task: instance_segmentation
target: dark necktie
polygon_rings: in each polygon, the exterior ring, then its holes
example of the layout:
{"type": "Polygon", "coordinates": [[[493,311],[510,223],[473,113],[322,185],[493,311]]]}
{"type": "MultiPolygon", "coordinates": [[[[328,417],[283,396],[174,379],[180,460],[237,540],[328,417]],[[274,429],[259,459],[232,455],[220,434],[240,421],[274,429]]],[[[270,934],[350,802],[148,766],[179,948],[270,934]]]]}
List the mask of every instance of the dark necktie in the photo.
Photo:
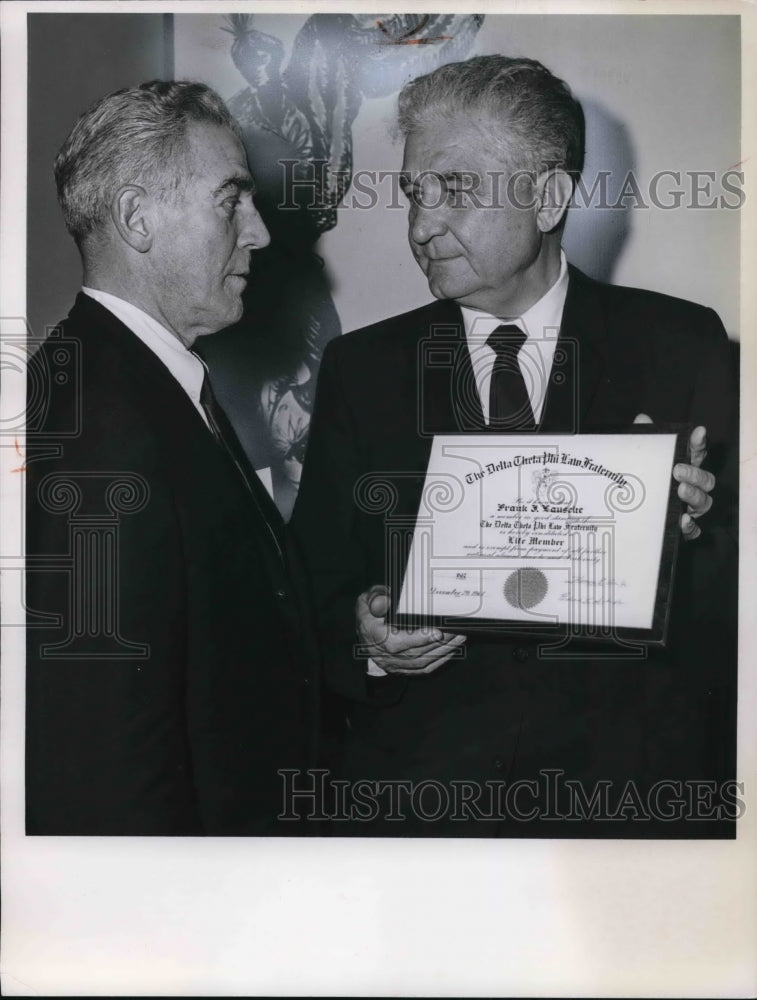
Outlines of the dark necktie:
{"type": "Polygon", "coordinates": [[[282,540],[280,536],[280,517],[264,486],[250,464],[248,459],[226,414],[218,402],[212,389],[207,367],[203,359],[196,355],[204,366],[204,376],[200,394],[200,402],[207,418],[210,429],[216,440],[236,467],[252,497],[266,526],[279,556],[283,559],[282,540]]]}
{"type": "Polygon", "coordinates": [[[511,324],[502,324],[491,333],[487,340],[488,346],[495,351],[496,355],[490,383],[489,406],[489,428],[493,430],[508,431],[522,430],[527,431],[536,430],[536,425],[527,389],[518,361],[518,354],[526,339],[526,335],[518,326],[511,324]]]}

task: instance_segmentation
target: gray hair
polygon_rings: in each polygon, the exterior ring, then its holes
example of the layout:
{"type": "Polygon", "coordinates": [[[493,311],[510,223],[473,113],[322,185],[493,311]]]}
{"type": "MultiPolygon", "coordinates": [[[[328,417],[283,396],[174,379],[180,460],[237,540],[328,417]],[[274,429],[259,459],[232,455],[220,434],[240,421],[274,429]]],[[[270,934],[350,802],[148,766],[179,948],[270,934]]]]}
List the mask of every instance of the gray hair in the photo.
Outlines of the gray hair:
{"type": "Polygon", "coordinates": [[[573,96],[568,86],[535,60],[492,55],[474,57],[462,62],[448,64],[408,83],[399,94],[399,130],[405,137],[433,123],[463,114],[480,113],[503,125],[499,134],[491,137],[506,163],[513,169],[527,169],[539,172],[547,168],[559,166],[576,179],[580,174],[583,164],[585,133],[584,115],[580,104],[573,96]]]}
{"type": "Polygon", "coordinates": [[[54,171],[59,201],[67,228],[78,245],[102,223],[108,214],[113,196],[125,184],[136,183],[150,187],[159,197],[167,198],[176,193],[189,176],[191,167],[187,162],[187,127],[190,122],[211,123],[227,128],[240,137],[239,127],[219,96],[204,84],[186,81],[152,81],[136,87],[120,90],[101,99],[81,115],[56,157],[54,171]]]}

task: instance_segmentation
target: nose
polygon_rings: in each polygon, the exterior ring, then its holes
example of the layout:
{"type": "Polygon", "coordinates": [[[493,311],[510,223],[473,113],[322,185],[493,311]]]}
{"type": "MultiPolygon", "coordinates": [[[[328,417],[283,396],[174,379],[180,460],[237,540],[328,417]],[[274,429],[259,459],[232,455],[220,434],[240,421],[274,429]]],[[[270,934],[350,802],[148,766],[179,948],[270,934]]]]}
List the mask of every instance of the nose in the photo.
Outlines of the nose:
{"type": "Polygon", "coordinates": [[[243,249],[248,250],[261,249],[270,244],[271,240],[269,232],[257,208],[250,202],[242,213],[241,218],[238,239],[238,245],[243,249]]]}
{"type": "Polygon", "coordinates": [[[414,203],[410,207],[409,222],[409,234],[411,242],[418,245],[428,244],[434,237],[446,232],[446,223],[443,208],[438,204],[426,206],[414,203]]]}

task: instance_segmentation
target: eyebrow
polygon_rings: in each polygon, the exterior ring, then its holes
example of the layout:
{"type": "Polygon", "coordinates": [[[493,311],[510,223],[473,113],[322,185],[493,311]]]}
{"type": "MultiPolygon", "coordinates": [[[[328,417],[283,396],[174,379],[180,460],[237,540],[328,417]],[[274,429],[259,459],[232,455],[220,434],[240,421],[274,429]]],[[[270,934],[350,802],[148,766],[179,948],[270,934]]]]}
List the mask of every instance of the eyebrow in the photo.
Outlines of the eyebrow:
{"type": "Polygon", "coordinates": [[[225,179],[213,193],[215,197],[230,191],[235,191],[240,193],[247,192],[253,195],[256,193],[256,187],[252,178],[248,175],[242,174],[233,175],[225,179]]]}

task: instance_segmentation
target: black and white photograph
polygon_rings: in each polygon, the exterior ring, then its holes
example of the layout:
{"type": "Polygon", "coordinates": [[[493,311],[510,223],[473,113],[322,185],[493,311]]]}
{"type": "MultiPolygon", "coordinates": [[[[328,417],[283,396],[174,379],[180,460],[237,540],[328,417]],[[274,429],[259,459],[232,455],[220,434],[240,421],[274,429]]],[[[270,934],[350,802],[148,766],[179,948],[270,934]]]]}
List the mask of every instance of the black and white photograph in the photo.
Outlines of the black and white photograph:
{"type": "Polygon", "coordinates": [[[747,995],[757,976],[753,805],[755,680],[749,668],[749,589],[755,575],[749,499],[755,304],[751,193],[755,19],[745,4],[495,4],[377,15],[362,4],[106,4],[3,4],[2,641],[3,992],[9,995],[747,995]]]}

